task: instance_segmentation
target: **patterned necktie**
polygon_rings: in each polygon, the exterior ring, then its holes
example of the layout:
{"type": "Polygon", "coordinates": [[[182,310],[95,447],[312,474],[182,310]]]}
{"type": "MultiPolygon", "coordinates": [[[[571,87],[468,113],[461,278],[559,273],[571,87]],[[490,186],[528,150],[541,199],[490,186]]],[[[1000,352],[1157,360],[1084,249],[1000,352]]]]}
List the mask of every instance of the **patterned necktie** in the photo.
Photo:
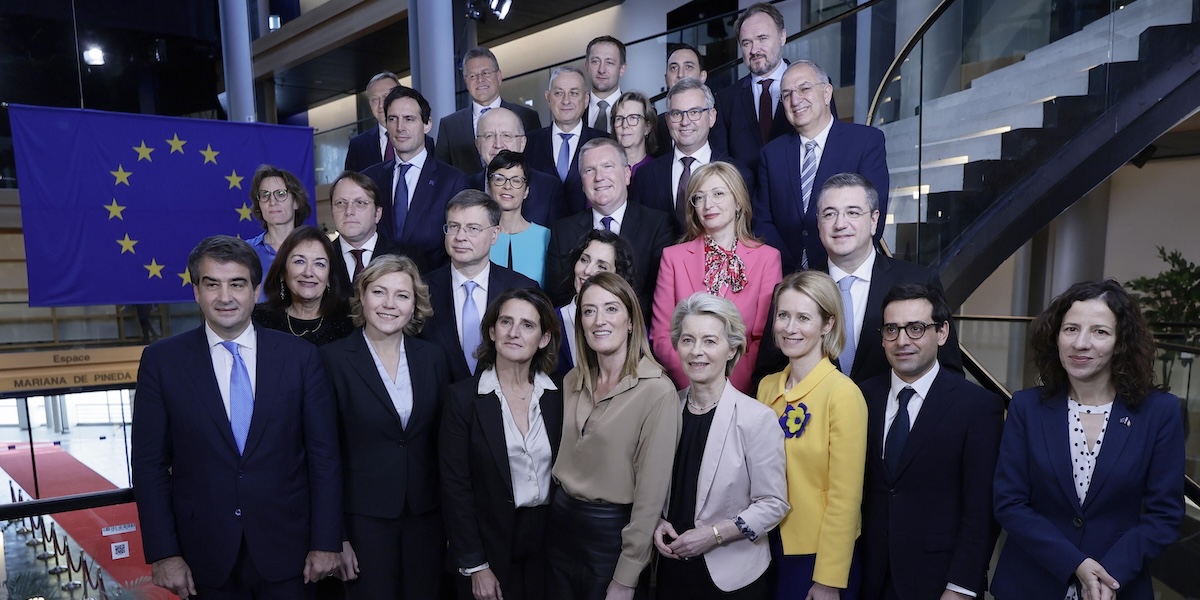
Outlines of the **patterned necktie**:
{"type": "Polygon", "coordinates": [[[839,362],[842,372],[848,376],[851,374],[856,348],[856,339],[854,331],[854,325],[855,321],[852,297],[850,291],[853,284],[858,278],[854,276],[845,276],[838,282],[843,306],[844,318],[845,345],[839,357],[839,362]]]}
{"type": "MultiPolygon", "coordinates": [[[[804,146],[804,155],[802,159],[801,172],[802,210],[802,215],[807,215],[810,205],[810,200],[817,167],[817,162],[815,154],[815,150],[818,142],[809,140],[804,146]]],[[[807,269],[809,266],[806,249],[802,253],[801,265],[803,269],[807,269]]]]}
{"type": "Polygon", "coordinates": [[[230,426],[240,455],[244,450],[253,412],[253,391],[246,365],[239,353],[239,347],[236,342],[228,341],[220,342],[232,356],[233,360],[230,376],[229,389],[230,411],[230,426]]]}
{"type": "Polygon", "coordinates": [[[761,89],[758,106],[758,120],[761,138],[765,145],[769,140],[773,121],[772,100],[770,92],[770,87],[774,80],[772,79],[764,79],[760,81],[761,89]]]}
{"type": "Polygon", "coordinates": [[[676,193],[675,212],[679,222],[685,225],[684,229],[686,230],[686,206],[689,200],[686,196],[686,190],[690,181],[692,164],[697,160],[694,157],[686,156],[680,159],[683,166],[676,193]]]}
{"type": "Polygon", "coordinates": [[[362,260],[364,249],[353,249],[348,252],[353,256],[355,264],[352,276],[352,279],[356,279],[363,269],[364,267],[362,260]]]}
{"type": "Polygon", "coordinates": [[[467,280],[463,285],[465,290],[465,299],[462,309],[462,346],[467,365],[472,374],[475,372],[477,361],[473,355],[480,343],[480,316],[476,305],[472,298],[473,293],[478,286],[476,282],[467,280]]]}
{"type": "Polygon", "coordinates": [[[609,120],[607,110],[609,103],[606,101],[602,100],[597,103],[598,108],[593,127],[606,133],[609,132],[608,122],[609,120]]]}
{"type": "Polygon", "coordinates": [[[601,223],[605,230],[610,231],[612,230],[612,225],[614,221],[614,218],[610,216],[606,216],[601,219],[601,223]]]}
{"type": "Polygon", "coordinates": [[[898,393],[897,399],[899,407],[885,440],[884,449],[884,462],[893,476],[897,472],[905,443],[911,427],[909,414],[907,408],[910,399],[916,393],[912,387],[906,387],[898,393]]]}
{"type": "Polygon", "coordinates": [[[401,240],[409,206],[409,191],[406,179],[406,174],[413,165],[398,162],[394,175],[395,179],[393,201],[394,199],[393,221],[394,231],[392,237],[397,240],[401,240]]]}
{"type": "Polygon", "coordinates": [[[571,155],[569,145],[569,141],[574,134],[566,133],[560,133],[559,135],[562,139],[562,143],[558,154],[557,163],[557,169],[560,180],[565,182],[567,178],[571,162],[571,155]]]}

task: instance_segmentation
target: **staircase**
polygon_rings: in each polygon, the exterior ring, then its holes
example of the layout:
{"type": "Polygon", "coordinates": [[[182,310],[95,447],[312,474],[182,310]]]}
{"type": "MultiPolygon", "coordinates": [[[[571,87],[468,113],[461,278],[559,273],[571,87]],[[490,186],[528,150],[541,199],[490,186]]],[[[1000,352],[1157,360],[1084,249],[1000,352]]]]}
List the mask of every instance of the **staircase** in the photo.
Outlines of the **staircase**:
{"type": "Polygon", "coordinates": [[[1137,0],[1086,26],[1083,30],[1025,54],[1019,61],[976,78],[962,91],[920,102],[920,114],[877,125],[886,134],[893,189],[891,203],[898,231],[911,233],[895,247],[897,254],[918,262],[940,266],[951,302],[961,302],[1008,256],[1066,208],[1200,105],[1200,3],[1195,0],[1137,0]]]}

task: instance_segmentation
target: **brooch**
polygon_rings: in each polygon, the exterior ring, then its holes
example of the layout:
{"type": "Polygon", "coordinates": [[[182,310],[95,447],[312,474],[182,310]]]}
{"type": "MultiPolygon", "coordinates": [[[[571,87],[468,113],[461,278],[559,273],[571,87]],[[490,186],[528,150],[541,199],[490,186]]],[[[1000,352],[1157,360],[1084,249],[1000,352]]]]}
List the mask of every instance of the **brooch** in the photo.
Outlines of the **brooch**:
{"type": "Polygon", "coordinates": [[[783,414],[779,419],[779,422],[786,438],[798,437],[803,434],[805,428],[811,418],[806,405],[802,402],[795,405],[788,405],[783,414]]]}

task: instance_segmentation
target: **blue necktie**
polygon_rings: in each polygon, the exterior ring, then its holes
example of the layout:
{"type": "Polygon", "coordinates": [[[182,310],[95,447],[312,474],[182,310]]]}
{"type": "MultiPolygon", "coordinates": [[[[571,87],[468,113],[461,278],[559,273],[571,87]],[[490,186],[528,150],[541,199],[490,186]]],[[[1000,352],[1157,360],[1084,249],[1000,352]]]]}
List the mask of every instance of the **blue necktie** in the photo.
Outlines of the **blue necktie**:
{"type": "Polygon", "coordinates": [[[858,279],[854,276],[849,275],[844,277],[838,282],[843,306],[845,341],[844,347],[839,357],[839,364],[843,373],[849,376],[852,369],[856,348],[856,339],[854,331],[854,325],[855,321],[852,296],[850,292],[853,282],[858,279]]]}
{"type": "Polygon", "coordinates": [[[571,161],[571,155],[569,145],[569,140],[575,134],[565,133],[560,133],[559,135],[562,139],[562,143],[558,154],[557,163],[557,169],[560,180],[565,181],[569,172],[571,161]]]}
{"type": "Polygon", "coordinates": [[[406,174],[413,165],[404,163],[398,163],[396,172],[394,173],[395,180],[393,200],[394,200],[393,220],[394,231],[393,238],[397,240],[401,239],[408,211],[409,197],[409,192],[406,180],[406,174]]]}
{"type": "Polygon", "coordinates": [[[465,360],[472,374],[475,372],[477,361],[473,355],[480,343],[480,316],[476,305],[472,298],[474,292],[479,284],[468,280],[463,285],[466,291],[464,303],[462,309],[462,343],[465,360]]]}
{"type": "Polygon", "coordinates": [[[601,219],[602,225],[606,231],[612,231],[612,225],[615,219],[610,216],[606,216],[601,219]]]}
{"type": "MultiPolygon", "coordinates": [[[[801,171],[802,211],[802,216],[807,214],[809,209],[813,185],[817,168],[817,161],[815,155],[815,150],[817,146],[817,141],[807,141],[804,146],[804,155],[802,160],[801,171]]],[[[806,270],[809,266],[807,254],[805,250],[802,254],[801,267],[806,270]]]]}
{"type": "Polygon", "coordinates": [[[230,375],[229,393],[230,405],[230,422],[233,435],[240,455],[244,450],[245,444],[250,426],[253,409],[253,391],[247,368],[239,352],[238,343],[230,341],[220,342],[232,355],[233,363],[230,375]]]}
{"type": "Polygon", "coordinates": [[[906,387],[899,392],[897,397],[899,408],[886,437],[884,447],[884,461],[893,477],[897,472],[905,443],[911,428],[910,420],[907,408],[910,399],[916,393],[912,387],[906,387]]]}

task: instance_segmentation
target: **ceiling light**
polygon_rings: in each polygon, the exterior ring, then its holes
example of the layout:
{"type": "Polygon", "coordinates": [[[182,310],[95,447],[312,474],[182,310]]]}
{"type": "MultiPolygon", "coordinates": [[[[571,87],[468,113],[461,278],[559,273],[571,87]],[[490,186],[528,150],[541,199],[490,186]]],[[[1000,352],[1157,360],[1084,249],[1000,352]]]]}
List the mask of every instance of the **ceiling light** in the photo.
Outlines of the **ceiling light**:
{"type": "Polygon", "coordinates": [[[84,51],[83,54],[84,62],[90,66],[100,66],[105,64],[104,54],[101,48],[97,46],[91,46],[84,51]]]}
{"type": "Polygon", "coordinates": [[[497,18],[499,20],[504,20],[507,16],[511,7],[511,0],[491,0],[490,5],[493,13],[497,18]]]}

